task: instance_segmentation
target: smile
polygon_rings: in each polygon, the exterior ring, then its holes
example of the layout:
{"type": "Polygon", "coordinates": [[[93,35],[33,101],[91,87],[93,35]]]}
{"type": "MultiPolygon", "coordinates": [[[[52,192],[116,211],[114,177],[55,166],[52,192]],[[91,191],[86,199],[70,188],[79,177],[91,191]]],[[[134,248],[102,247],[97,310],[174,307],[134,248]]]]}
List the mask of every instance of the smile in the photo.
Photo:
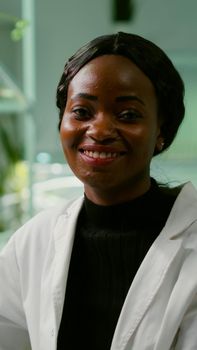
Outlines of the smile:
{"type": "Polygon", "coordinates": [[[103,159],[110,159],[118,157],[119,153],[115,152],[105,152],[101,151],[103,152],[84,150],[83,153],[89,157],[91,158],[98,159],[98,158],[103,159]]]}

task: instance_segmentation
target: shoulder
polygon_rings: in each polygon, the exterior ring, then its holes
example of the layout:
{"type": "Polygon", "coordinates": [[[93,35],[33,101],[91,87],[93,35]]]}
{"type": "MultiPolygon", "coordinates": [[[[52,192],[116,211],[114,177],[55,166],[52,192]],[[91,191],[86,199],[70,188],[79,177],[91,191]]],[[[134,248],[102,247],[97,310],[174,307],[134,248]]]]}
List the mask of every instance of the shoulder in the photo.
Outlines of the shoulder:
{"type": "Polygon", "coordinates": [[[183,241],[191,241],[194,246],[197,252],[197,191],[195,187],[189,182],[180,186],[179,191],[178,196],[177,196],[169,216],[165,226],[165,232],[168,232],[167,236],[174,240],[179,238],[183,241]]]}
{"type": "Polygon", "coordinates": [[[65,202],[64,204],[58,205],[54,207],[51,207],[38,213],[25,223],[17,232],[23,230],[21,231],[28,230],[37,229],[41,230],[47,226],[48,230],[49,229],[55,226],[58,219],[62,216],[66,215],[73,208],[77,207],[78,203],[80,207],[80,203],[82,200],[82,198],[78,198],[77,200],[65,202]]]}
{"type": "Polygon", "coordinates": [[[180,186],[172,187],[160,184],[159,185],[160,192],[165,196],[174,198],[176,200],[175,202],[176,207],[178,205],[176,204],[182,205],[191,204],[191,203],[195,206],[197,206],[197,190],[195,186],[190,182],[188,182],[186,183],[178,185],[180,186]]]}
{"type": "Polygon", "coordinates": [[[187,183],[182,185],[172,190],[174,191],[178,191],[178,193],[177,198],[175,202],[175,206],[177,210],[185,210],[188,215],[194,217],[192,218],[197,218],[197,190],[194,185],[190,182],[187,183]]]}
{"type": "Polygon", "coordinates": [[[10,240],[7,244],[15,244],[16,251],[20,252],[31,248],[31,250],[42,250],[46,248],[54,238],[54,233],[59,222],[61,218],[66,219],[70,213],[77,216],[80,209],[83,201],[82,196],[76,200],[67,202],[65,204],[54,207],[44,210],[37,214],[29,220],[12,235],[10,240]]]}

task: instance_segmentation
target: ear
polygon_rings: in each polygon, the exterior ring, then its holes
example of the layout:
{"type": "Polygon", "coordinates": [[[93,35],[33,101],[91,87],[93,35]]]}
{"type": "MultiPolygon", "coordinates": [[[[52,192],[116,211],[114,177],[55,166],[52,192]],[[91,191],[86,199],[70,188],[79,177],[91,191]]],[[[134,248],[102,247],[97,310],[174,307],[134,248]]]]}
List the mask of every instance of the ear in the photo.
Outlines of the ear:
{"type": "Polygon", "coordinates": [[[157,139],[157,141],[155,147],[155,151],[157,152],[161,152],[163,148],[165,143],[164,140],[163,136],[161,135],[159,135],[157,139]]]}
{"type": "Polygon", "coordinates": [[[163,129],[164,119],[162,115],[159,115],[158,118],[158,132],[157,139],[156,141],[154,154],[157,154],[161,152],[164,146],[165,142],[164,139],[165,141],[163,134],[163,129]]]}

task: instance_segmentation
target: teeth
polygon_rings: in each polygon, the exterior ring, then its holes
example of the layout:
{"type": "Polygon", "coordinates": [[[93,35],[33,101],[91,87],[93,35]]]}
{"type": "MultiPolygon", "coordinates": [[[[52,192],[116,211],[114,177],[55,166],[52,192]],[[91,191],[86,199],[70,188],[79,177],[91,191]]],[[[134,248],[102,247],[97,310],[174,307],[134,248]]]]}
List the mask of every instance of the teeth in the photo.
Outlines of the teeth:
{"type": "Polygon", "coordinates": [[[99,152],[94,151],[96,152],[92,152],[92,157],[95,158],[99,158],[99,152]]]}
{"type": "Polygon", "coordinates": [[[84,153],[85,154],[90,157],[92,158],[96,158],[94,159],[99,158],[103,159],[110,158],[116,158],[118,155],[119,154],[115,152],[111,153],[113,152],[105,152],[91,151],[85,150],[84,153]]]}
{"type": "Polygon", "coordinates": [[[100,158],[105,159],[109,153],[107,155],[105,152],[101,152],[100,154],[100,158]]]}

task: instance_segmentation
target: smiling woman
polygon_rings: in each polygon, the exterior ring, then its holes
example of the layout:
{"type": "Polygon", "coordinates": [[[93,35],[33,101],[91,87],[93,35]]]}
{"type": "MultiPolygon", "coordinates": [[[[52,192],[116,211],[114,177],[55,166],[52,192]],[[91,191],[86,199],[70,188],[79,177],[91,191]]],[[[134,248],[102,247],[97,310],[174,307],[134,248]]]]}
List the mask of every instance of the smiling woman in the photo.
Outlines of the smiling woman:
{"type": "Polygon", "coordinates": [[[134,64],[128,58],[118,55],[103,55],[92,60],[83,67],[75,76],[69,84],[67,95],[67,101],[60,129],[60,133],[64,151],[69,165],[75,174],[84,183],[86,196],[97,204],[108,205],[123,202],[134,198],[146,192],[150,186],[149,165],[155,149],[160,148],[163,138],[160,132],[160,121],[157,109],[157,101],[153,85],[147,76],[134,64]]]}
{"type": "Polygon", "coordinates": [[[150,175],[150,163],[152,158],[170,146],[184,117],[184,87],[181,77],[165,53],[152,42],[133,34],[117,33],[96,38],[84,46],[71,57],[66,64],[57,89],[57,106],[59,110],[59,129],[64,154],[71,169],[84,185],[84,196],[55,209],[45,211],[34,218],[15,233],[0,255],[0,346],[2,350],[19,348],[24,350],[28,344],[32,350],[76,350],[80,349],[93,350],[173,350],[194,350],[197,345],[197,277],[197,196],[196,189],[189,183],[177,188],[163,188],[150,175]]]}

